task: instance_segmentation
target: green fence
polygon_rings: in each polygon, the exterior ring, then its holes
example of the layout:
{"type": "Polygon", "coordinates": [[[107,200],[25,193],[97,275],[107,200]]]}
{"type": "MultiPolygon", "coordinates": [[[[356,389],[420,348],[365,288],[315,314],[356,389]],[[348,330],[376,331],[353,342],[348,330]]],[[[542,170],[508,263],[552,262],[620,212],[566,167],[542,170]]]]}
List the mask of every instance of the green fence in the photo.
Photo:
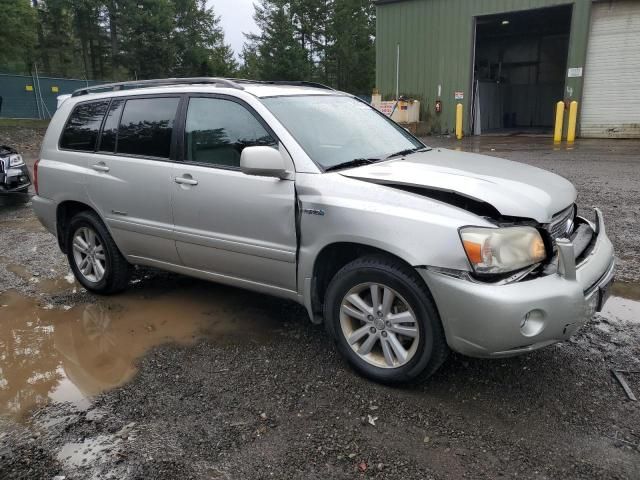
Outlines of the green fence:
{"type": "Polygon", "coordinates": [[[57,106],[57,96],[65,94],[69,94],[80,88],[105,83],[100,81],[90,80],[71,79],[7,74],[0,74],[0,117],[40,119],[49,119],[55,111],[57,106]]]}

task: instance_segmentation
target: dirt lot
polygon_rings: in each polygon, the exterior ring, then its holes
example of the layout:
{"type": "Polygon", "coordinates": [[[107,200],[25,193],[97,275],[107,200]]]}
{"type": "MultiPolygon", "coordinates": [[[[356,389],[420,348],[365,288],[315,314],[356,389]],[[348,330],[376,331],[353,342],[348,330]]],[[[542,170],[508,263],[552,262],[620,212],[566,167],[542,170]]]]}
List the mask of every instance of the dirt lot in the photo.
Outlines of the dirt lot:
{"type": "MultiPolygon", "coordinates": [[[[452,355],[440,372],[425,384],[402,389],[379,386],[356,376],[337,355],[321,327],[310,325],[301,306],[260,295],[150,270],[137,270],[127,293],[107,298],[93,296],[76,285],[53,238],[41,228],[28,206],[8,205],[0,208],[0,478],[194,478],[201,479],[452,478],[625,478],[640,479],[640,403],[629,401],[610,369],[640,370],[640,268],[639,246],[640,142],[581,141],[572,149],[552,147],[547,139],[497,138],[463,141],[460,147],[542,166],[570,178],[579,189],[581,206],[601,205],[618,255],[620,282],[605,310],[569,341],[519,358],[489,361],[452,355]]],[[[0,129],[0,140],[12,134],[13,144],[37,145],[40,130],[0,129]]],[[[640,398],[640,375],[628,373],[625,379],[640,398]]],[[[431,145],[458,147],[453,140],[429,138],[431,145]]],[[[27,158],[36,158],[36,146],[27,158]]]]}

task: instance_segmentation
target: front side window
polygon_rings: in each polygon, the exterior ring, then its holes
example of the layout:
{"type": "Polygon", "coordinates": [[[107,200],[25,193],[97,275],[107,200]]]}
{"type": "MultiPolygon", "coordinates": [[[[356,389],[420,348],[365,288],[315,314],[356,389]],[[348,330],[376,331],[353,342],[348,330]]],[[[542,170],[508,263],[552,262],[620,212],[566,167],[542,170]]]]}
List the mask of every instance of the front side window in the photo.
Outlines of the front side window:
{"type": "Polygon", "coordinates": [[[170,158],[171,141],[177,108],[180,98],[150,98],[130,99],[126,101],[119,127],[117,139],[117,153],[162,158],[170,158]]]}
{"type": "Polygon", "coordinates": [[[94,152],[99,130],[105,113],[109,104],[109,100],[83,103],[76,106],[71,114],[62,134],[60,141],[60,147],[65,149],[94,152]]]}
{"type": "Polygon", "coordinates": [[[275,146],[277,143],[255,117],[243,106],[233,101],[215,98],[192,98],[189,102],[187,113],[185,133],[185,143],[186,147],[185,160],[190,162],[228,167],[239,167],[242,150],[248,146],[275,146]]]}
{"type": "Polygon", "coordinates": [[[366,104],[348,96],[332,95],[298,95],[266,98],[262,101],[295,138],[311,159],[325,169],[358,159],[384,159],[388,156],[399,152],[424,148],[425,146],[402,128],[366,104]]]}

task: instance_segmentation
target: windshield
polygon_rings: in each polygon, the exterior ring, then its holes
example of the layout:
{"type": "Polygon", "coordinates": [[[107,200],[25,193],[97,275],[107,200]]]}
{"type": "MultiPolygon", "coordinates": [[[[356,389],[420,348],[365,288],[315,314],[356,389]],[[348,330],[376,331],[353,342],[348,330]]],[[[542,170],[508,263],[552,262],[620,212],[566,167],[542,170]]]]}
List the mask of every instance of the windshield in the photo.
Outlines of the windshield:
{"type": "Polygon", "coordinates": [[[293,136],[313,161],[326,170],[344,163],[365,159],[383,159],[395,153],[424,148],[424,145],[415,139],[402,128],[366,104],[351,97],[332,95],[301,96],[274,97],[263,99],[263,102],[293,136]]]}

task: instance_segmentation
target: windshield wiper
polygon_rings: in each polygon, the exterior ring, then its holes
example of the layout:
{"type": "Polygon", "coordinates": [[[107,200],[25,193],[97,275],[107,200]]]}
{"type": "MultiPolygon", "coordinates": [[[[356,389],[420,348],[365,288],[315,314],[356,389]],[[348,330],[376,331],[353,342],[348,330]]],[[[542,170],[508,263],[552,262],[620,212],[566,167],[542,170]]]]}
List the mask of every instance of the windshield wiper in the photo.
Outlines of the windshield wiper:
{"type": "Polygon", "coordinates": [[[400,151],[381,158],[380,157],[366,158],[359,158],[351,160],[335,165],[325,168],[325,172],[333,171],[342,169],[347,168],[360,166],[367,165],[378,162],[386,160],[394,157],[407,155],[413,153],[420,151],[427,151],[431,148],[422,146],[424,147],[417,147],[400,151]]]}
{"type": "Polygon", "coordinates": [[[380,158],[358,158],[344,162],[325,168],[325,172],[333,171],[347,168],[360,166],[367,165],[377,162],[381,160],[380,158]]]}
{"type": "Polygon", "coordinates": [[[407,149],[397,152],[391,154],[384,158],[386,159],[395,158],[393,157],[403,156],[421,151],[427,151],[430,149],[427,147],[414,147],[416,148],[407,149]]]}

